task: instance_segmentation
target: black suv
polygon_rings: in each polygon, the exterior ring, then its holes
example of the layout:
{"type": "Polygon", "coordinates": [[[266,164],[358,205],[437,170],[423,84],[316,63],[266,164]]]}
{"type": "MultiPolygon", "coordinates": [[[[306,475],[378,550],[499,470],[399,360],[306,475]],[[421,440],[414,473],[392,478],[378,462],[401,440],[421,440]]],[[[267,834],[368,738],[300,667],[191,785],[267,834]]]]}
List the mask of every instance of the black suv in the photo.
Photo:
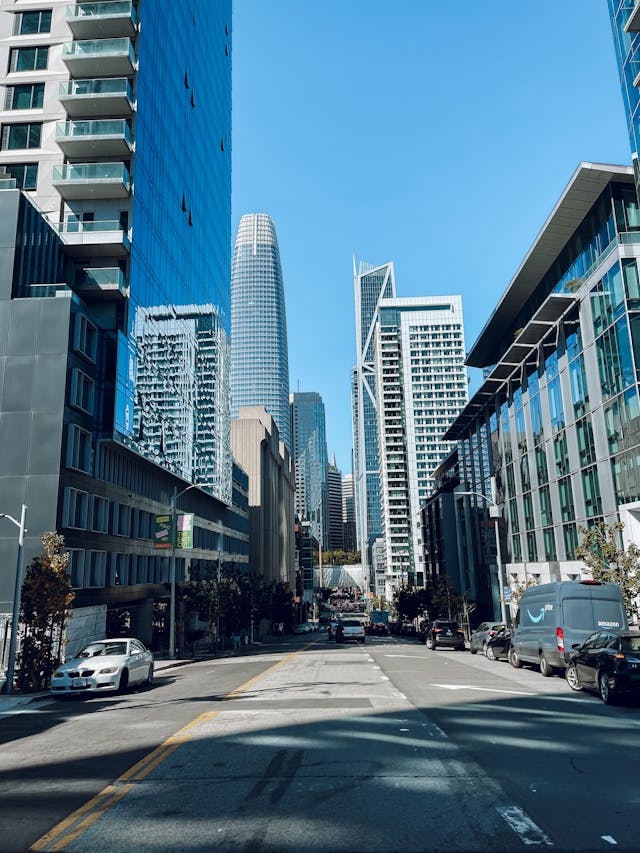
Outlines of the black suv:
{"type": "Polygon", "coordinates": [[[427,627],[426,632],[426,645],[428,649],[433,649],[446,647],[463,650],[465,649],[465,641],[464,632],[460,626],[454,621],[440,620],[436,620],[427,627]]]}

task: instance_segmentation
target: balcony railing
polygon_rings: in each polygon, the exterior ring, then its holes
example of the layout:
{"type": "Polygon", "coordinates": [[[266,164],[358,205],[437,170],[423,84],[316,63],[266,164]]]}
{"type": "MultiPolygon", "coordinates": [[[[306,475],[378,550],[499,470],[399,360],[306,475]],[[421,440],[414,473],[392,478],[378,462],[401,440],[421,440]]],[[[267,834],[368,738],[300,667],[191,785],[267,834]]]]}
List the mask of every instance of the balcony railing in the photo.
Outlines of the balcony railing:
{"type": "Polygon", "coordinates": [[[59,90],[59,97],[70,116],[88,115],[123,114],[130,115],[133,110],[133,96],[131,84],[125,77],[120,78],[90,79],[74,79],[60,83],[59,90]]]}
{"type": "Polygon", "coordinates": [[[137,20],[135,7],[131,0],[111,0],[111,2],[84,2],[67,6],[66,13],[66,20],[71,30],[77,38],[85,38],[98,35],[103,37],[126,36],[131,36],[136,32],[137,20]]]}
{"type": "Polygon", "coordinates": [[[63,60],[73,75],[78,76],[85,72],[92,74],[103,74],[108,76],[127,75],[133,72],[135,64],[135,55],[132,43],[129,38],[107,38],[101,39],[76,41],[63,44],[63,60]]]}
{"type": "Polygon", "coordinates": [[[123,231],[122,224],[117,220],[94,220],[90,221],[68,220],[65,222],[61,222],[58,226],[58,230],[60,234],[70,234],[123,231]]]}
{"type": "Polygon", "coordinates": [[[63,197],[80,199],[89,196],[93,198],[120,198],[128,196],[131,188],[131,182],[128,170],[122,162],[105,163],[67,164],[53,167],[53,183],[58,189],[63,197]]]}
{"type": "Polygon", "coordinates": [[[126,278],[120,267],[110,267],[106,268],[85,268],[76,271],[75,285],[77,289],[83,293],[106,297],[116,296],[125,297],[128,291],[126,278]]]}
{"type": "Polygon", "coordinates": [[[132,139],[130,127],[124,119],[109,119],[107,120],[97,120],[60,122],[56,126],[56,141],[65,153],[69,156],[108,156],[125,155],[131,151],[132,145],[132,139]]]}
{"type": "Polygon", "coordinates": [[[57,230],[67,247],[68,253],[77,258],[94,256],[126,257],[130,249],[130,243],[126,229],[120,220],[104,220],[82,221],[75,218],[70,218],[56,226],[57,230]]]}

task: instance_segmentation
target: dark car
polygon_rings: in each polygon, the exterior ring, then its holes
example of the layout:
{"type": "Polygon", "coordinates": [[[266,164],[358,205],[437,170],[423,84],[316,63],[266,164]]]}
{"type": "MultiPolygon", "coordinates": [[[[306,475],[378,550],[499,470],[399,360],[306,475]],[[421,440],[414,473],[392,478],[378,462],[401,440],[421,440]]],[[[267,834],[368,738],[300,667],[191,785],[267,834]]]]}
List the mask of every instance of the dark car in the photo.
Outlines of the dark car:
{"type": "Polygon", "coordinates": [[[501,659],[508,660],[511,643],[511,630],[503,625],[489,639],[486,645],[486,657],[490,660],[499,660],[501,659]]]}
{"type": "Polygon", "coordinates": [[[580,690],[584,688],[598,692],[603,701],[609,704],[622,694],[631,694],[640,695],[640,631],[610,629],[592,633],[582,645],[575,644],[566,671],[566,679],[572,690],[580,690]]]}
{"type": "Polygon", "coordinates": [[[470,644],[470,650],[471,654],[475,654],[479,651],[486,654],[488,642],[496,633],[500,628],[504,627],[505,622],[483,622],[471,633],[470,644]]]}
{"type": "Polygon", "coordinates": [[[380,622],[378,623],[369,623],[366,627],[366,633],[371,636],[388,636],[389,631],[385,623],[380,622]]]}
{"type": "Polygon", "coordinates": [[[465,641],[464,632],[457,622],[442,620],[435,620],[428,628],[426,634],[426,645],[428,649],[442,648],[446,647],[463,650],[465,649],[465,641]]]}

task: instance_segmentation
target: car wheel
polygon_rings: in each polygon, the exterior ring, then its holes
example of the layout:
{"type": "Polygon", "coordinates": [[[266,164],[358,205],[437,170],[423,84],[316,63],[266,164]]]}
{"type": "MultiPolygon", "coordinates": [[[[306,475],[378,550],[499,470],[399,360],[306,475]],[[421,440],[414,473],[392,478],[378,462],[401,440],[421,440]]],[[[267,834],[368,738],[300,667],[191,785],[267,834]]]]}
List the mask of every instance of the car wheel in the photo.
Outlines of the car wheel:
{"type": "Polygon", "coordinates": [[[486,650],[486,657],[490,660],[495,662],[496,658],[495,652],[492,646],[491,645],[487,645],[486,650]]]}
{"type": "Polygon", "coordinates": [[[121,674],[118,687],[118,692],[123,693],[127,690],[129,682],[129,673],[127,669],[124,669],[121,674]]]}
{"type": "Polygon", "coordinates": [[[566,680],[570,688],[575,691],[579,691],[582,689],[578,678],[577,671],[575,664],[571,663],[567,667],[565,675],[566,680]]]}
{"type": "Polygon", "coordinates": [[[487,644],[485,641],[483,644],[482,652],[486,657],[487,653],[487,644]]]}
{"type": "Polygon", "coordinates": [[[519,658],[514,648],[512,648],[509,653],[509,661],[512,666],[517,669],[522,668],[522,663],[519,658]]]}
{"type": "Polygon", "coordinates": [[[604,671],[598,674],[598,684],[599,694],[602,700],[606,704],[613,704],[614,697],[609,685],[609,680],[608,676],[604,671]]]}
{"type": "Polygon", "coordinates": [[[433,650],[434,647],[433,642],[433,641],[430,637],[426,642],[426,648],[430,650],[433,650]]]}
{"type": "Polygon", "coordinates": [[[476,653],[477,655],[477,650],[474,646],[470,646],[470,653],[475,655],[476,653]]]}
{"type": "Polygon", "coordinates": [[[154,677],[154,666],[152,663],[149,667],[147,675],[145,682],[146,685],[150,687],[152,686],[154,677]]]}
{"type": "Polygon", "coordinates": [[[544,653],[541,653],[540,656],[539,667],[540,665],[540,672],[543,677],[550,677],[554,675],[554,668],[549,663],[544,653]]]}

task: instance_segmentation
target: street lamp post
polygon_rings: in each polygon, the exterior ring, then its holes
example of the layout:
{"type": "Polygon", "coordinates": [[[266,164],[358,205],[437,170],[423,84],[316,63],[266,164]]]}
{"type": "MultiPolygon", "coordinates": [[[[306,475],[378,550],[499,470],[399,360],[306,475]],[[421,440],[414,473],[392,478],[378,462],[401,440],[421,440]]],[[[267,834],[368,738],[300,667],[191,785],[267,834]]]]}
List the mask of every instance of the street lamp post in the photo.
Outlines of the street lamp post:
{"type": "Polygon", "coordinates": [[[467,495],[473,495],[481,498],[490,504],[489,511],[490,517],[494,519],[495,538],[499,596],[500,601],[501,621],[506,623],[506,611],[504,597],[504,590],[502,570],[502,561],[500,539],[499,526],[498,521],[501,515],[500,509],[500,505],[494,500],[481,493],[473,491],[463,491],[461,492],[454,492],[454,496],[467,495]]]}
{"type": "Polygon", "coordinates": [[[22,576],[22,570],[24,535],[26,531],[25,523],[27,506],[22,504],[20,522],[7,513],[0,513],[0,518],[6,518],[19,528],[17,560],[12,615],[12,621],[7,672],[6,693],[12,693],[13,689],[17,643],[22,576]]]}

